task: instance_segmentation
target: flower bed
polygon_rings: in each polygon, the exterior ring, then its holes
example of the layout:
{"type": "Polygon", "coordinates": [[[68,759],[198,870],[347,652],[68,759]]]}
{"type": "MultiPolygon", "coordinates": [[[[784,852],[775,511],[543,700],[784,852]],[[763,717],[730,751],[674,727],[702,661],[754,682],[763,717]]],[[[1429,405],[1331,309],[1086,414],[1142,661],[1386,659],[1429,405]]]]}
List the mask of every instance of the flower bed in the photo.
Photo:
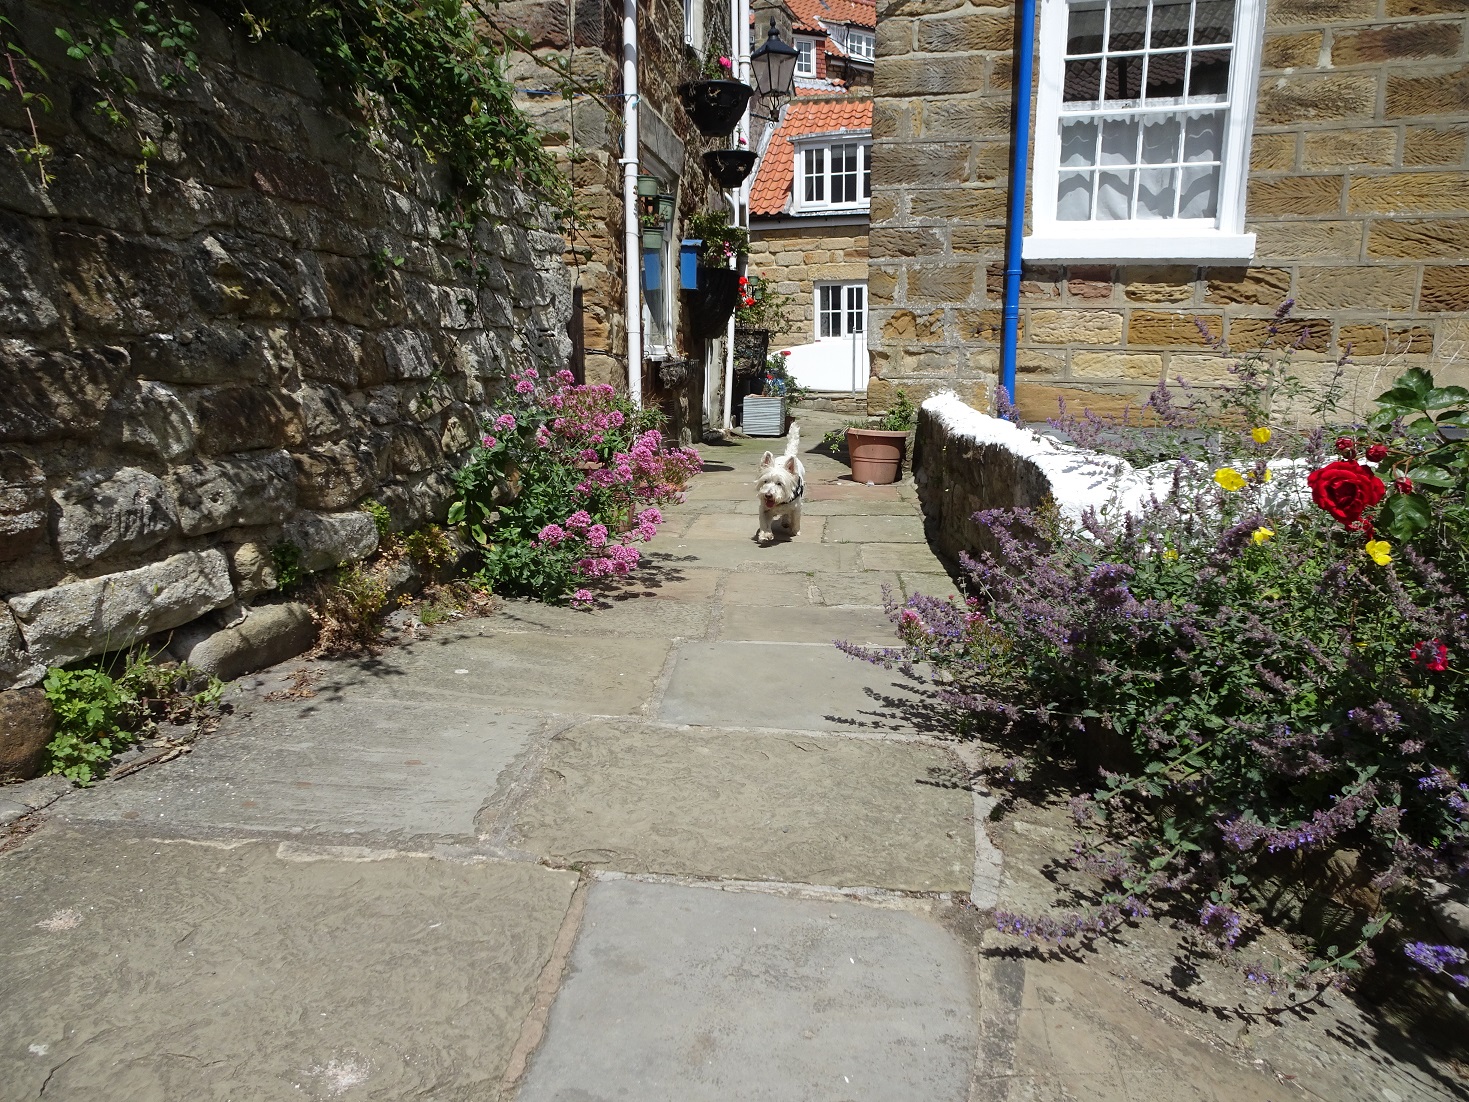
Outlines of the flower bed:
{"type": "MultiPolygon", "coordinates": [[[[1071,863],[1103,885],[1089,908],[1041,915],[995,914],[1001,931],[1057,942],[1104,931],[1152,913],[1187,918],[1202,939],[1274,990],[1348,974],[1383,948],[1451,985],[1469,986],[1466,948],[1432,925],[1420,905],[1431,881],[1463,886],[1469,867],[1469,688],[1462,663],[1469,650],[1469,569],[1464,512],[1469,394],[1414,370],[1401,377],[1368,420],[1340,434],[1268,424],[1257,401],[1250,417],[1179,416],[1163,392],[1151,404],[1175,460],[1138,470],[1121,458],[1075,448],[960,408],[951,396],[924,403],[919,481],[932,520],[977,553],[954,549],[970,581],[967,601],[915,596],[890,609],[902,646],[846,649],[869,660],[929,668],[938,694],[968,730],[1003,751],[983,782],[1000,786],[1022,775],[1037,754],[1105,764],[1094,787],[1070,803],[1088,836],[1071,863]],[[1298,970],[1252,956],[1261,881],[1278,873],[1281,855],[1354,851],[1370,902],[1357,935],[1323,946],[1298,970]],[[1004,478],[971,477],[962,495],[953,493],[954,461],[965,453],[1004,478]],[[974,510],[975,539],[955,524],[953,498],[991,505],[974,510]],[[963,424],[968,438],[940,430],[963,424]]],[[[1234,412],[1248,407],[1258,380],[1245,376],[1234,412]]],[[[1152,458],[1160,449],[1153,444],[1115,450],[1152,458]]]]}
{"type": "Polygon", "coordinates": [[[671,446],[661,433],[662,415],[655,410],[639,409],[608,385],[576,385],[568,370],[544,380],[530,367],[514,374],[500,413],[485,426],[479,447],[455,477],[459,493],[449,518],[485,556],[479,579],[495,592],[587,606],[593,599],[592,583],[630,573],[642,557],[636,544],[652,539],[663,519],[658,506],[681,500],[684,488],[702,464],[696,449],[671,446]]]}

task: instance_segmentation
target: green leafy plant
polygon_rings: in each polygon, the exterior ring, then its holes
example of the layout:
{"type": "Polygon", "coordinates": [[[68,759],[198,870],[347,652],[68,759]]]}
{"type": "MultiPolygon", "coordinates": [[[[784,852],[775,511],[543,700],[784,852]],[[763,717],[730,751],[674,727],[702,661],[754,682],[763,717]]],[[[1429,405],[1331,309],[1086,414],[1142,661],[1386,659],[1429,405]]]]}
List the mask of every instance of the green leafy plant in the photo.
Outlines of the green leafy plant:
{"type": "Polygon", "coordinates": [[[1469,533],[1469,390],[1457,386],[1437,387],[1431,373],[1415,367],[1399,376],[1391,389],[1378,396],[1376,409],[1369,418],[1368,430],[1387,454],[1380,456],[1379,474],[1397,490],[1384,503],[1377,524],[1398,540],[1406,541],[1428,536],[1436,521],[1442,528],[1432,541],[1441,549],[1451,542],[1462,544],[1469,533]]]}
{"type": "Polygon", "coordinates": [[[80,785],[88,785],[104,773],[112,757],[147,734],[161,717],[179,725],[200,719],[213,710],[223,697],[224,685],[218,678],[203,674],[187,664],[159,664],[146,649],[129,653],[116,677],[101,665],[70,669],[51,667],[42,685],[57,718],[57,732],[48,745],[48,771],[64,776],[80,785]]]}
{"type": "Polygon", "coordinates": [[[436,525],[430,525],[405,535],[403,542],[407,554],[422,570],[436,572],[453,562],[456,555],[455,549],[446,532],[436,525]]]}
{"type": "Polygon", "coordinates": [[[737,327],[768,331],[770,333],[788,333],[791,329],[790,311],[793,301],[793,296],[778,293],[769,279],[756,275],[745,276],[740,304],[736,309],[735,318],[737,327]]]}
{"type": "Polygon", "coordinates": [[[314,618],[319,628],[318,649],[326,653],[353,653],[374,648],[381,639],[383,615],[388,605],[390,594],[385,580],[378,572],[361,564],[343,565],[327,575],[316,578],[309,594],[314,618]]]}
{"type": "Polygon", "coordinates": [[[359,509],[371,517],[378,532],[380,547],[384,546],[393,539],[393,529],[391,515],[386,506],[374,500],[366,500],[359,505],[359,509]]]}
{"type": "Polygon", "coordinates": [[[690,238],[700,240],[699,261],[708,266],[725,267],[730,260],[748,256],[750,245],[748,231],[741,227],[731,226],[727,210],[697,213],[685,221],[685,234],[690,238]]]}
{"type": "Polygon", "coordinates": [[[299,546],[288,540],[280,540],[269,548],[276,580],[276,589],[282,593],[289,593],[297,588],[305,576],[305,571],[301,568],[302,552],[299,546]]]}
{"type": "Polygon", "coordinates": [[[892,406],[877,420],[852,421],[823,435],[821,446],[831,454],[840,454],[846,449],[846,433],[849,428],[875,429],[883,431],[911,431],[917,424],[918,406],[911,401],[905,390],[898,388],[892,406]]]}

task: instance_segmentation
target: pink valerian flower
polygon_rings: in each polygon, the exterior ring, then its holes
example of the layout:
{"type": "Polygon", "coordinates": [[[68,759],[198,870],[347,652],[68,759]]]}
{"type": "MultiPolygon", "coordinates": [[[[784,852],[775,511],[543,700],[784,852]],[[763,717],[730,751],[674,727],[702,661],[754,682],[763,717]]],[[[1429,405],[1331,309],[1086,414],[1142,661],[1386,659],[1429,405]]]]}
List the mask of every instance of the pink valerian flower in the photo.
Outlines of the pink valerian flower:
{"type": "Polygon", "coordinates": [[[517,381],[514,388],[517,393],[524,395],[535,393],[535,383],[529,379],[522,379],[517,381]]]}
{"type": "Polygon", "coordinates": [[[538,448],[545,448],[549,446],[551,439],[551,435],[548,429],[543,425],[536,430],[535,440],[538,448]]]}
{"type": "Polygon", "coordinates": [[[605,525],[596,524],[588,528],[585,535],[586,542],[592,549],[600,549],[608,544],[608,531],[605,525]]]}
{"type": "Polygon", "coordinates": [[[657,526],[648,522],[643,522],[636,527],[636,532],[643,541],[650,541],[657,535],[657,526]]]}
{"type": "Polygon", "coordinates": [[[592,525],[592,518],[586,510],[578,510],[567,517],[564,523],[567,530],[584,531],[592,525]]]}
{"type": "Polygon", "coordinates": [[[578,588],[572,595],[572,602],[576,605],[590,605],[594,599],[591,590],[584,588],[578,588]]]}
{"type": "Polygon", "coordinates": [[[636,518],[639,523],[650,523],[655,525],[663,523],[663,518],[659,509],[650,506],[637,514],[636,518]]]}
{"type": "Polygon", "coordinates": [[[537,536],[537,541],[553,547],[558,545],[567,538],[567,533],[562,527],[553,523],[547,525],[541,529],[537,536]]]}
{"type": "Polygon", "coordinates": [[[487,434],[482,437],[482,446],[486,448],[491,448],[495,447],[497,443],[497,438],[487,434]]]}
{"type": "Polygon", "coordinates": [[[517,425],[516,418],[511,414],[503,414],[496,418],[493,427],[500,431],[512,431],[516,429],[517,425]]]}
{"type": "Polygon", "coordinates": [[[1412,662],[1432,672],[1445,672],[1448,668],[1448,647],[1437,639],[1419,641],[1411,648],[1409,656],[1412,662]]]}
{"type": "Polygon", "coordinates": [[[575,384],[575,376],[569,369],[561,369],[556,373],[555,377],[558,382],[568,386],[575,384]]]}

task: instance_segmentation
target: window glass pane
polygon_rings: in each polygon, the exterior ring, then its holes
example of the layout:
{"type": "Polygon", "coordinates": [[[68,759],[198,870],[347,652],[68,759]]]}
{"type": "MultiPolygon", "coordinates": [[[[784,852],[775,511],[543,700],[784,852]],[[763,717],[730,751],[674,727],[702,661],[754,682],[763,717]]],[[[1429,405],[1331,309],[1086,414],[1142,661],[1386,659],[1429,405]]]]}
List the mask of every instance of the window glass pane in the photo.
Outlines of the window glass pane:
{"type": "Polygon", "coordinates": [[[1186,168],[1182,170],[1181,191],[1179,210],[1179,218],[1214,218],[1217,212],[1219,169],[1216,165],[1202,168],[1186,168]]]}
{"type": "Polygon", "coordinates": [[[1063,92],[1063,102],[1093,102],[1099,99],[1099,91],[1102,62],[1099,58],[1082,59],[1066,61],[1063,92]]]}
{"type": "Polygon", "coordinates": [[[1062,173],[1058,183],[1057,217],[1058,221],[1085,221],[1090,219],[1091,209],[1091,185],[1093,178],[1092,173],[1062,173]]]}
{"type": "Polygon", "coordinates": [[[1136,213],[1137,219],[1153,219],[1172,218],[1174,214],[1175,198],[1175,184],[1179,170],[1169,168],[1165,169],[1140,169],[1136,213]]]}
{"type": "Polygon", "coordinates": [[[848,44],[848,52],[855,58],[863,60],[871,60],[874,55],[874,36],[854,31],[849,33],[848,44]]]}
{"type": "Polygon", "coordinates": [[[1193,43],[1198,44],[1226,43],[1231,41],[1234,21],[1234,0],[1200,0],[1195,9],[1193,43]]]}
{"type": "Polygon", "coordinates": [[[1121,172],[1102,172],[1098,173],[1096,205],[1096,220],[1128,220],[1130,216],[1130,207],[1134,173],[1130,170],[1121,172]]]}
{"type": "Polygon", "coordinates": [[[846,288],[847,307],[845,331],[847,335],[862,333],[865,328],[864,323],[865,285],[851,285],[846,288]]]}
{"type": "Polygon", "coordinates": [[[870,146],[864,144],[861,148],[862,160],[862,198],[871,199],[871,165],[872,151],[870,146]]]}
{"type": "Polygon", "coordinates": [[[1073,55],[1102,52],[1105,6],[1103,2],[1073,3],[1069,12],[1066,54],[1073,55]]]}
{"type": "Polygon", "coordinates": [[[1189,113],[1185,123],[1184,162],[1219,161],[1222,150],[1224,112],[1189,113]]]}
{"type": "Polygon", "coordinates": [[[803,154],[804,162],[804,202],[825,202],[825,149],[819,147],[805,150],[803,154]]]}
{"type": "Polygon", "coordinates": [[[1190,4],[1186,2],[1178,3],[1163,3],[1155,1],[1151,26],[1150,49],[1187,46],[1189,31],[1190,4]]]}
{"type": "Polygon", "coordinates": [[[842,287],[834,285],[820,286],[819,326],[818,335],[822,337],[835,337],[841,335],[841,316],[842,312],[841,295],[842,287]]]}
{"type": "Polygon", "coordinates": [[[831,146],[831,202],[835,204],[842,203],[851,203],[857,201],[858,177],[858,147],[855,143],[831,146]]]}
{"type": "Polygon", "coordinates": [[[1145,44],[1147,9],[1146,0],[1114,0],[1111,7],[1108,52],[1141,50],[1145,44]]]}
{"type": "Polygon", "coordinates": [[[1204,97],[1224,97],[1228,90],[1230,55],[1228,50],[1196,51],[1190,55],[1188,96],[1192,99],[1204,97]]]}
{"type": "Polygon", "coordinates": [[[1181,128],[1181,119],[1175,115],[1153,116],[1145,119],[1143,125],[1142,162],[1146,164],[1163,164],[1175,162],[1179,155],[1179,143],[1181,128]]]}
{"type": "Polygon", "coordinates": [[[1184,96],[1184,80],[1188,56],[1186,52],[1149,54],[1145,92],[1146,98],[1175,100],[1184,96]]]}
{"type": "Polygon", "coordinates": [[[1061,138],[1060,165],[1067,168],[1089,166],[1095,163],[1098,122],[1092,118],[1063,119],[1061,126],[1061,138]]]}
{"type": "Polygon", "coordinates": [[[1105,84],[1107,100],[1135,100],[1140,98],[1144,63],[1144,58],[1140,55],[1130,55],[1119,57],[1109,56],[1106,61],[1105,84]]]}
{"type": "Polygon", "coordinates": [[[797,38],[796,47],[798,54],[795,71],[799,75],[812,76],[816,73],[814,43],[810,40],[797,38]]]}
{"type": "Polygon", "coordinates": [[[1100,163],[1105,165],[1132,164],[1136,162],[1139,123],[1135,117],[1105,119],[1103,125],[1100,163]]]}

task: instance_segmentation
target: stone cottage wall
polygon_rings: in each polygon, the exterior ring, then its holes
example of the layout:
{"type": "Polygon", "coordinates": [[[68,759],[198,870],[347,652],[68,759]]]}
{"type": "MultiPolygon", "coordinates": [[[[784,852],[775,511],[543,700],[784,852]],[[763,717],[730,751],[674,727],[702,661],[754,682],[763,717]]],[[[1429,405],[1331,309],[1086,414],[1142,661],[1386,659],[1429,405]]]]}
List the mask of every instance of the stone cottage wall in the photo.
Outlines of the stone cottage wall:
{"type": "MultiPolygon", "coordinates": [[[[17,39],[48,68],[52,111],[36,113],[41,138],[55,149],[44,188],[36,167],[6,152],[0,164],[0,689],[35,684],[46,668],[110,650],[268,592],[275,584],[271,547],[294,542],[308,570],[356,559],[374,550],[378,534],[358,504],[376,499],[407,529],[441,517],[452,490],[449,474],[476,440],[480,413],[506,369],[529,362],[550,370],[566,363],[569,286],[560,257],[564,243],[541,212],[509,186],[496,188],[496,223],[482,232],[472,256],[441,238],[447,177],[370,141],[300,56],[229,32],[207,13],[199,12],[201,70],[166,92],[157,79],[170,62],[125,43],[119,62],[140,81],[132,115],[160,152],[139,172],[138,134],[106,122],[92,107],[100,95],[86,72],[62,56],[52,28],[66,23],[66,6],[5,3],[17,39]]],[[[0,146],[29,146],[26,117],[14,95],[0,94],[0,146]]]]}
{"type": "MultiPolygon", "coordinates": [[[[564,0],[509,0],[494,9],[497,22],[525,34],[525,41],[511,54],[508,72],[520,91],[520,105],[545,133],[547,150],[557,157],[573,181],[576,207],[582,216],[566,239],[565,259],[583,299],[581,319],[587,382],[627,386],[622,173],[621,35],[622,4],[604,0],[568,6],[564,0]],[[572,74],[571,99],[565,99],[559,69],[572,74]]],[[[639,11],[640,146],[653,150],[679,172],[675,234],[690,214],[726,206],[700,159],[706,150],[725,147],[725,140],[705,139],[693,125],[678,94],[678,85],[692,75],[692,54],[684,44],[682,5],[671,0],[648,0],[639,11]]],[[[704,343],[682,333],[678,354],[695,362],[683,383],[666,387],[656,366],[644,365],[644,400],[669,412],[673,430],[690,443],[700,435],[698,417],[702,403],[704,343]]],[[[728,42],[728,5],[704,5],[706,43],[728,42]]]]}
{"type": "MultiPolygon", "coordinates": [[[[1456,0],[1269,0],[1246,208],[1247,229],[1259,235],[1255,261],[1243,269],[1153,265],[1028,267],[1022,289],[1023,322],[1017,402],[1028,418],[1053,414],[1058,396],[1101,410],[1139,401],[1160,379],[1182,376],[1204,387],[1225,381],[1224,363],[1209,351],[1192,319],[1198,317],[1240,352],[1257,345],[1275,307],[1293,298],[1307,379],[1349,348],[1356,363],[1347,380],[1358,403],[1372,397],[1402,367],[1420,363],[1456,380],[1464,376],[1469,312],[1469,62],[1466,6],[1456,0]]],[[[938,0],[889,0],[880,7],[876,85],[872,266],[874,406],[898,380],[926,390],[952,386],[983,406],[997,374],[1008,170],[1013,22],[1012,7],[938,0]]]]}
{"type": "Polygon", "coordinates": [[[772,334],[771,348],[808,344],[816,339],[815,287],[817,283],[836,281],[855,282],[868,280],[868,234],[866,225],[811,227],[767,228],[754,221],[748,271],[772,281],[778,293],[791,296],[792,300],[788,313],[792,327],[788,332],[772,334]]]}

